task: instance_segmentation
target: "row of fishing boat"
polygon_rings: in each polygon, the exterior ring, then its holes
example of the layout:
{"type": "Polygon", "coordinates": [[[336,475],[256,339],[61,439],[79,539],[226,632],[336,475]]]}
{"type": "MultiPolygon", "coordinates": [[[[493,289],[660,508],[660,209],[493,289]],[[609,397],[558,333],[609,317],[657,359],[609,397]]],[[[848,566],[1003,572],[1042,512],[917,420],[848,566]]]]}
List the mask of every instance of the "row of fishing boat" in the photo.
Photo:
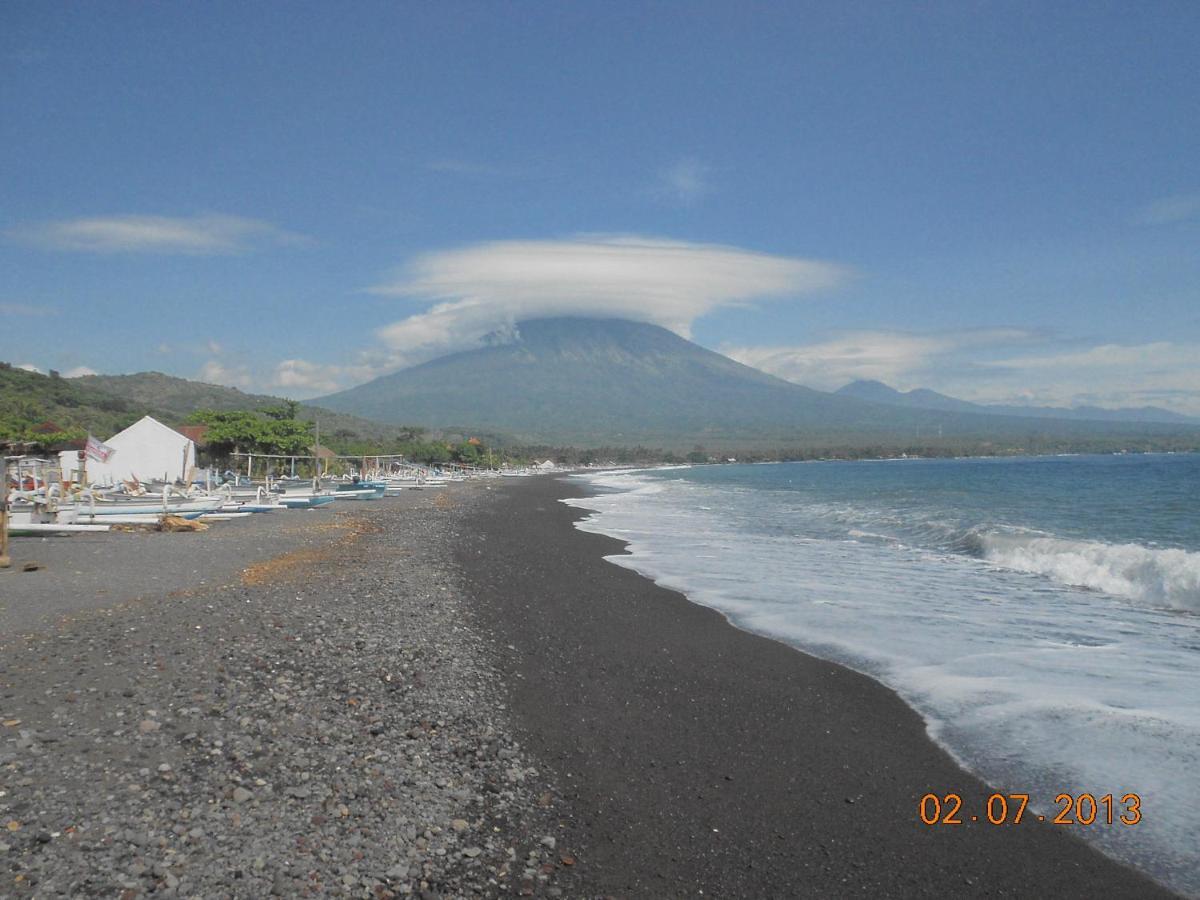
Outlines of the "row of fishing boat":
{"type": "Polygon", "coordinates": [[[312,479],[285,478],[255,483],[236,477],[214,485],[210,474],[203,483],[186,486],[159,482],[134,482],[108,487],[73,487],[57,477],[49,461],[21,460],[22,464],[9,469],[8,533],[14,535],[107,531],[114,525],[155,525],[166,516],[213,523],[282,510],[314,510],[336,502],[373,501],[411,489],[436,488],[465,478],[461,475],[446,475],[435,470],[412,467],[367,478],[355,477],[312,479]]]}

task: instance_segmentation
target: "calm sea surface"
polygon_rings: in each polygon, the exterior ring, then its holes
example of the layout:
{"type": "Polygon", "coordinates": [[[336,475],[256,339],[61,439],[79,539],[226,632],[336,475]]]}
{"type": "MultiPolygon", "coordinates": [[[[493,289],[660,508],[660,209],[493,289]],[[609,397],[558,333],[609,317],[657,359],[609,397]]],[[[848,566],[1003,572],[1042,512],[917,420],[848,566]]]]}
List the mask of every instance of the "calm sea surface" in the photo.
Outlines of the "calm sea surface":
{"type": "MultiPolygon", "coordinates": [[[[1134,864],[1186,893],[1200,896],[1200,496],[1200,455],[1152,455],[1021,459],[915,460],[712,466],[588,474],[597,495],[569,502],[592,512],[578,527],[630,541],[631,555],[610,558],[727,615],[734,623],[867,673],[892,688],[924,716],[932,736],[964,764],[1003,790],[1029,794],[1037,812],[1057,812],[1052,798],[1058,793],[1140,794],[1142,819],[1137,825],[1067,826],[1111,855],[1134,864]]],[[[956,785],[931,785],[931,789],[954,792],[956,785]]]]}

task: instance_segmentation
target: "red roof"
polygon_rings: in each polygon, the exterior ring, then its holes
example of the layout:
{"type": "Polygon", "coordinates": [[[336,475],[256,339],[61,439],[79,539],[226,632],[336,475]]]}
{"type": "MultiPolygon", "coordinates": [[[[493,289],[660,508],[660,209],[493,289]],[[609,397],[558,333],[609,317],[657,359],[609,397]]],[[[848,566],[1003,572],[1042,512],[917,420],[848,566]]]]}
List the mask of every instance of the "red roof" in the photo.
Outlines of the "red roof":
{"type": "Polygon", "coordinates": [[[175,430],[198,445],[202,444],[209,427],[208,425],[200,424],[196,425],[185,425],[177,427],[175,430]]]}

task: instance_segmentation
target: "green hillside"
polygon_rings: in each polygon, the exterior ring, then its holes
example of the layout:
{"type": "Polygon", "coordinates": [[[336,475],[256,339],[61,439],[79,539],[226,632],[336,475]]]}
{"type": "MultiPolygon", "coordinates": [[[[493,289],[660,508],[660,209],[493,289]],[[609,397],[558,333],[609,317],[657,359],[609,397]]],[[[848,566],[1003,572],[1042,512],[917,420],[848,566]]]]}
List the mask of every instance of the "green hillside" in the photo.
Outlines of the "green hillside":
{"type": "Polygon", "coordinates": [[[104,436],[114,433],[130,424],[148,411],[118,395],[54,375],[49,376],[13,367],[0,361],[0,440],[19,441],[41,441],[72,440],[85,437],[88,431],[104,436]]]}
{"type": "MultiPolygon", "coordinates": [[[[200,410],[232,411],[241,410],[260,411],[286,403],[284,398],[247,394],[236,389],[190,381],[155,372],[116,376],[88,376],[70,379],[28,371],[0,362],[0,440],[33,442],[49,445],[83,439],[89,431],[101,438],[108,437],[147,414],[173,425],[181,424],[193,413],[200,410]]],[[[345,447],[394,439],[406,429],[302,404],[297,411],[297,419],[320,422],[323,443],[345,447]]]]}
{"type": "MultiPolygon", "coordinates": [[[[93,375],[68,380],[86,389],[125,399],[138,407],[153,410],[151,414],[165,416],[167,421],[181,421],[198,410],[232,411],[237,410],[261,411],[284,403],[286,399],[275,396],[244,393],[236,388],[191,381],[157,372],[146,372],[127,375],[93,375]]],[[[382,439],[397,434],[396,426],[301,403],[297,410],[297,419],[318,422],[323,436],[332,437],[338,433],[368,440],[382,439]]]]}

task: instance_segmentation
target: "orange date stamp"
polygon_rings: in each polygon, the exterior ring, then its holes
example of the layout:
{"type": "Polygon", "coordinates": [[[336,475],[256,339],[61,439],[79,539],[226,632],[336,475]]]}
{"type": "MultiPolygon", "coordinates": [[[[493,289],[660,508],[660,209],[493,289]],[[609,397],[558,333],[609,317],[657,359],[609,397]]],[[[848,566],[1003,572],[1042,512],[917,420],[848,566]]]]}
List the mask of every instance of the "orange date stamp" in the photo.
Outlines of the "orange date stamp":
{"type": "Polygon", "coordinates": [[[1028,820],[1060,825],[1137,825],[1142,819],[1141,798],[1137,793],[1126,793],[1118,797],[1110,792],[1098,797],[1090,793],[1060,793],[1054,799],[1055,814],[1037,814],[1027,810],[1031,795],[1020,793],[991,793],[981,808],[971,810],[958,793],[935,794],[929,793],[922,796],[918,804],[918,819],[927,826],[961,825],[973,822],[984,822],[994,825],[1016,825],[1028,820]]]}

